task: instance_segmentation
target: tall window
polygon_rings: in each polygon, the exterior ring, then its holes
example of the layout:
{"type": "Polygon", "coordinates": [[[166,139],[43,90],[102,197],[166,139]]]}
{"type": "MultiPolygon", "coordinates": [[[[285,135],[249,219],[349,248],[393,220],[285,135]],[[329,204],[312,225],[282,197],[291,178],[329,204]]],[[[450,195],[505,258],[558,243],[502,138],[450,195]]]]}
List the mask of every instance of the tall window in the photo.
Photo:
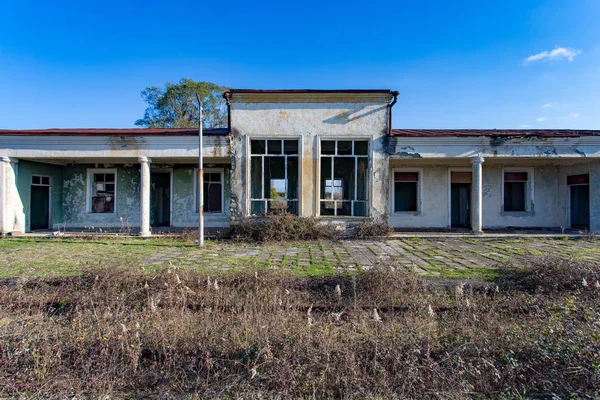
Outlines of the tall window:
{"type": "Polygon", "coordinates": [[[102,171],[90,171],[90,185],[89,189],[90,197],[90,211],[93,213],[115,213],[116,179],[116,170],[104,170],[102,171]]]}
{"type": "Polygon", "coordinates": [[[505,171],[503,175],[504,184],[504,211],[509,212],[527,211],[527,189],[529,177],[529,173],[524,171],[505,171]]]}
{"type": "Polygon", "coordinates": [[[419,172],[415,171],[395,171],[393,176],[394,178],[393,197],[394,201],[394,212],[418,212],[419,194],[419,172]]]}
{"type": "MultiPolygon", "coordinates": [[[[223,171],[219,169],[204,169],[204,189],[203,193],[204,205],[204,213],[210,213],[221,214],[223,211],[223,171]]],[[[195,209],[197,213],[199,209],[198,201],[199,197],[197,169],[195,178],[196,186],[196,196],[195,194],[196,202],[195,209]]]]}
{"type": "Polygon", "coordinates": [[[251,214],[262,214],[270,212],[286,212],[298,214],[298,179],[299,171],[298,160],[299,148],[297,139],[251,140],[251,180],[250,184],[251,198],[251,214]]]}
{"type": "Polygon", "coordinates": [[[321,153],[320,214],[332,216],[366,216],[368,205],[368,192],[367,188],[368,176],[368,140],[322,140],[321,145],[321,153]]]}

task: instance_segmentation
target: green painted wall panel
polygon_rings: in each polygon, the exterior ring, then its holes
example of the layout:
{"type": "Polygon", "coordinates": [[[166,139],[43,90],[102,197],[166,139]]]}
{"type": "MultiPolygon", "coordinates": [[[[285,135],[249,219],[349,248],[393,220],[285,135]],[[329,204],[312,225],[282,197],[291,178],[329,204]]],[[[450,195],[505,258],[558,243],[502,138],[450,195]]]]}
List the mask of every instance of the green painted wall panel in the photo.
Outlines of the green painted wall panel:
{"type": "Polygon", "coordinates": [[[51,181],[51,187],[50,191],[51,195],[51,214],[50,218],[51,222],[51,226],[55,227],[63,223],[62,202],[62,197],[63,167],[50,164],[40,163],[23,160],[20,160],[17,167],[17,187],[25,216],[25,223],[26,231],[30,231],[31,199],[31,187],[32,175],[49,176],[51,181]]]}

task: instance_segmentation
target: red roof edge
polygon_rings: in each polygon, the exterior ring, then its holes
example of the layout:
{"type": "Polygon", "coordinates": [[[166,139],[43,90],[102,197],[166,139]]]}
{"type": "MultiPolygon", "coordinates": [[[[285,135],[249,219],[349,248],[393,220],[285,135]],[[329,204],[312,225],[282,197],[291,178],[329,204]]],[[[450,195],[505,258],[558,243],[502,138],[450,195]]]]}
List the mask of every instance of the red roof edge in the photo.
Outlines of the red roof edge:
{"type": "MultiPolygon", "coordinates": [[[[0,130],[0,135],[5,136],[198,136],[198,129],[161,128],[91,128],[83,128],[67,129],[53,128],[51,129],[0,130]]],[[[215,136],[226,135],[230,132],[228,128],[203,129],[203,135],[208,136],[215,136]]]]}
{"type": "Polygon", "coordinates": [[[441,137],[468,136],[473,137],[477,136],[500,137],[566,137],[589,136],[600,136],[600,130],[582,130],[560,129],[469,129],[392,129],[389,136],[406,137],[441,137]]]}

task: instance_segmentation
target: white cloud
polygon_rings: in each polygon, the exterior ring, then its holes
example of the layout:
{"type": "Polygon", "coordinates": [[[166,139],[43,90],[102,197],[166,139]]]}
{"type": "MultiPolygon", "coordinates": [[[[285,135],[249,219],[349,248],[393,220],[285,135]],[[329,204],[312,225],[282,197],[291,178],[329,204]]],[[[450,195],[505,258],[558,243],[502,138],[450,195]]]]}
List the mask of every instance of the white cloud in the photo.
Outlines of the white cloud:
{"type": "Polygon", "coordinates": [[[519,128],[522,129],[526,129],[531,128],[531,125],[526,124],[523,124],[519,125],[519,128]]]}
{"type": "Polygon", "coordinates": [[[550,103],[547,103],[542,105],[542,108],[548,108],[553,107],[558,105],[558,103],[554,102],[550,103]]]}
{"type": "Polygon", "coordinates": [[[524,63],[526,64],[537,61],[546,60],[551,60],[566,59],[570,62],[572,62],[576,56],[580,54],[583,51],[562,47],[557,47],[550,51],[543,51],[539,53],[530,56],[524,59],[524,63]]]}
{"type": "Polygon", "coordinates": [[[559,120],[567,120],[579,118],[580,114],[578,113],[571,113],[571,114],[564,116],[558,117],[559,120]]]}
{"type": "Polygon", "coordinates": [[[543,122],[548,120],[548,118],[544,117],[539,117],[541,118],[537,118],[538,123],[539,122],[543,122]]]}

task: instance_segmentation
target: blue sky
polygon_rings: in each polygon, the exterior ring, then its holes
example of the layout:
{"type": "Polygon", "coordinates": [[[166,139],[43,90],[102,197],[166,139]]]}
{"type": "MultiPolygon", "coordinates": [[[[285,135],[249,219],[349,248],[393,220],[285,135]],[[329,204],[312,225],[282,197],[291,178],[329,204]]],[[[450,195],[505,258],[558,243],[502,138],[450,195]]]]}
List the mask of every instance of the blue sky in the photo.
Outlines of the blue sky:
{"type": "Polygon", "coordinates": [[[0,6],[0,128],[13,129],[64,127],[132,127],[145,108],[139,92],[147,86],[179,81],[182,77],[213,82],[235,88],[393,89],[402,92],[394,111],[394,128],[553,128],[600,129],[600,0],[547,1],[525,0],[483,1],[419,1],[337,2],[315,1],[292,2],[112,1],[93,2],[5,0],[0,6]]]}

